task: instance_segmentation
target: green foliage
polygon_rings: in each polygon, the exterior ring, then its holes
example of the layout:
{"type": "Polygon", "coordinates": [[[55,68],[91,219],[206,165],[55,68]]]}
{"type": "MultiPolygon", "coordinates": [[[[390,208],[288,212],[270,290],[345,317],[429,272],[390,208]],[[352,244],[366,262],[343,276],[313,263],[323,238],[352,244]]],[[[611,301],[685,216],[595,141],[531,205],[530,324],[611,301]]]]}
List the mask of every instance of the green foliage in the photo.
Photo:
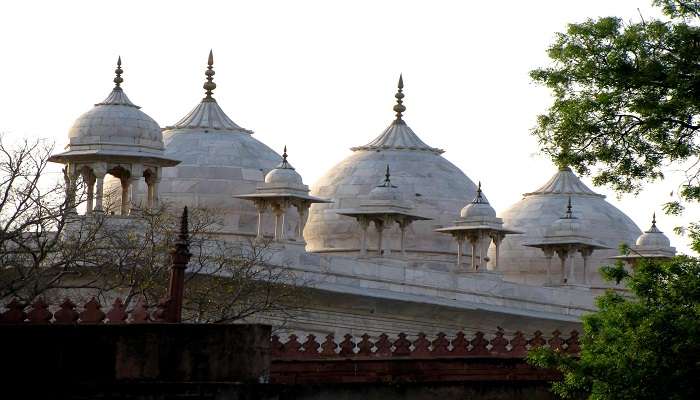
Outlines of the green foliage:
{"type": "MultiPolygon", "coordinates": [[[[663,178],[662,167],[667,164],[698,160],[697,132],[700,127],[700,28],[693,24],[699,21],[700,1],[684,1],[658,0],[654,3],[661,7],[671,19],[667,21],[653,20],[627,24],[617,17],[602,18],[569,25],[566,33],[559,33],[548,51],[552,65],[531,71],[532,80],[553,90],[554,101],[546,114],[540,115],[533,133],[538,137],[543,151],[548,154],[560,165],[569,165],[581,173],[593,173],[594,184],[608,184],[622,192],[639,191],[641,182],[663,178]]],[[[700,200],[700,184],[698,164],[694,164],[688,180],[679,194],[683,199],[700,200]]]]}
{"type": "MultiPolygon", "coordinates": [[[[700,148],[697,142],[700,122],[700,0],[654,0],[653,4],[661,8],[668,19],[627,23],[616,17],[593,19],[570,25],[565,33],[560,33],[548,51],[553,65],[530,72],[534,81],[551,89],[555,98],[547,113],[540,116],[533,133],[538,137],[542,150],[558,164],[571,166],[580,173],[592,173],[595,185],[609,185],[620,192],[637,192],[643,182],[664,178],[662,168],[671,164],[687,168],[687,178],[678,191],[679,200],[666,203],[663,210],[678,216],[685,210],[681,201],[700,201],[700,148]]],[[[627,285],[629,293],[610,291],[597,299],[597,312],[584,316],[580,358],[542,348],[531,351],[527,359],[532,364],[561,371],[564,379],[553,384],[554,392],[565,398],[614,399],[690,399],[700,395],[700,259],[679,255],[668,262],[640,259],[631,275],[621,262],[600,270],[606,278],[627,285]]],[[[700,252],[700,222],[675,229],[689,236],[694,251],[700,252]]],[[[623,255],[631,252],[631,248],[621,248],[623,255]]]]}
{"type": "MultiPolygon", "coordinates": [[[[624,274],[632,297],[611,291],[597,299],[598,311],[584,317],[580,359],[546,349],[539,349],[529,352],[528,361],[536,366],[557,369],[563,373],[563,380],[553,384],[553,391],[564,398],[579,398],[587,395],[589,399],[690,399],[700,397],[700,384],[697,380],[700,375],[700,261],[695,258],[680,256],[663,263],[643,259],[632,275],[624,274]]],[[[609,272],[620,275],[619,266],[610,268],[609,272]]]]}

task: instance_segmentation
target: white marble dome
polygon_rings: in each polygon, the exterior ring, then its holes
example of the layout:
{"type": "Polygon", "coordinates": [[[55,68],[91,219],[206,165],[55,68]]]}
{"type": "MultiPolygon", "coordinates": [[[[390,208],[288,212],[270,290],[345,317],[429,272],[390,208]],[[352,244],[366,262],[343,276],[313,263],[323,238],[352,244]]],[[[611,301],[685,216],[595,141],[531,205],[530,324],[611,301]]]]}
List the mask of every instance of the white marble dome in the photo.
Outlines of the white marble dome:
{"type": "Polygon", "coordinates": [[[76,119],[69,131],[69,152],[63,155],[76,154],[80,152],[104,155],[149,155],[162,156],[164,145],[160,127],[155,121],[129,100],[121,85],[123,81],[121,65],[121,59],[119,59],[114,80],[115,86],[106,99],[99,103],[76,119]]]}
{"type": "MultiPolygon", "coordinates": [[[[337,214],[335,210],[355,208],[359,206],[362,197],[366,196],[381,183],[387,164],[391,169],[391,182],[397,187],[389,193],[381,192],[382,196],[395,196],[396,191],[403,200],[411,202],[415,213],[433,219],[428,221],[417,221],[410,225],[406,234],[406,247],[409,258],[444,258],[452,260],[456,251],[453,238],[433,232],[437,228],[451,225],[459,210],[476,195],[476,186],[461,170],[441,156],[442,150],[431,147],[424,143],[401,118],[402,107],[400,93],[396,120],[378,137],[366,145],[353,148],[353,154],[332,168],[310,188],[313,195],[332,200],[332,204],[317,204],[312,207],[304,235],[307,245],[307,250],[317,252],[347,252],[355,255],[359,250],[360,232],[356,220],[337,214]]],[[[395,226],[385,232],[394,248],[398,249],[399,232],[395,226]]],[[[369,242],[374,244],[374,238],[370,237],[369,242]]],[[[370,229],[370,236],[375,233],[370,229]]],[[[375,191],[374,196],[381,194],[375,191]]]]}
{"type": "Polygon", "coordinates": [[[496,218],[496,212],[493,208],[484,197],[481,190],[481,184],[479,183],[477,194],[474,200],[461,209],[460,213],[460,217],[464,219],[473,218],[471,219],[486,218],[496,218]]]}
{"type": "MultiPolygon", "coordinates": [[[[205,85],[206,95],[194,109],[179,121],[163,130],[163,140],[166,148],[165,155],[182,161],[176,167],[164,169],[162,178],[159,184],[159,194],[162,201],[178,207],[202,208],[210,210],[224,223],[220,230],[226,233],[255,234],[257,229],[257,212],[252,202],[231,197],[235,195],[251,193],[265,180],[265,176],[281,162],[281,158],[275,151],[252,136],[253,132],[239,126],[226,115],[211,93],[216,86],[213,82],[213,60],[211,56],[205,85]]],[[[297,227],[298,219],[291,212],[286,220],[287,228],[290,232],[297,227]]],[[[272,228],[272,221],[270,217],[264,224],[269,233],[272,228]]],[[[138,189],[139,199],[145,194],[145,188],[138,189]]]]}
{"type": "Polygon", "coordinates": [[[108,103],[107,101],[114,96],[110,96],[105,102],[99,103],[94,108],[80,116],[74,123],[70,129],[69,136],[71,143],[82,144],[118,145],[120,146],[127,145],[143,147],[158,147],[162,149],[163,141],[160,127],[154,120],[128,101],[125,94],[121,91],[122,99],[119,103],[108,103]]]}
{"type": "Polygon", "coordinates": [[[670,240],[663,232],[659,230],[656,224],[655,217],[650,229],[637,238],[635,245],[638,246],[648,248],[668,248],[672,246],[670,240]]]}
{"type": "MultiPolygon", "coordinates": [[[[587,280],[595,285],[603,282],[597,271],[598,267],[612,263],[609,257],[618,255],[620,243],[633,244],[641,233],[640,229],[628,216],[605,200],[605,196],[596,193],[589,188],[568,168],[562,168],[543,186],[534,192],[526,193],[522,199],[501,214],[506,228],[522,231],[523,234],[507,236],[500,245],[499,268],[507,280],[524,283],[540,285],[546,281],[546,260],[541,250],[524,246],[523,243],[538,241],[547,234],[553,223],[561,218],[566,209],[567,203],[570,197],[573,207],[573,214],[576,218],[577,230],[611,249],[596,250],[591,257],[588,272],[587,280]]],[[[576,259],[577,266],[576,273],[581,274],[582,260],[576,259]]],[[[575,228],[570,226],[566,229],[575,228]]]]}
{"type": "Polygon", "coordinates": [[[561,217],[554,222],[545,232],[545,236],[552,238],[560,237],[581,236],[585,236],[589,233],[583,229],[580,220],[577,218],[573,218],[561,217]]]}
{"type": "MultiPolygon", "coordinates": [[[[303,185],[303,180],[301,176],[285,159],[282,163],[278,165],[268,173],[266,175],[264,179],[265,183],[279,185],[286,185],[290,186],[299,185],[303,185]]],[[[286,148],[285,153],[286,155],[286,148]]]]}

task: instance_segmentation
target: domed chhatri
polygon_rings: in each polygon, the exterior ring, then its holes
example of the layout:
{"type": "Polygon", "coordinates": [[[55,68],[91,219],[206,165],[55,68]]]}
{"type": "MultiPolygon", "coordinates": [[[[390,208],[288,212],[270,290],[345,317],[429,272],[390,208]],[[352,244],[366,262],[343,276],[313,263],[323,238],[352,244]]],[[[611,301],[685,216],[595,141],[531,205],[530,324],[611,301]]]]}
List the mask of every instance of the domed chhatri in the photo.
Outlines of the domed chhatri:
{"type": "Polygon", "coordinates": [[[502,219],[497,217],[495,212],[484,196],[479,181],[476,197],[461,210],[459,219],[451,226],[444,228],[436,229],[437,232],[451,234],[457,242],[457,265],[458,271],[462,271],[462,260],[465,241],[471,245],[471,271],[476,272],[483,266],[492,271],[497,269],[500,252],[500,245],[505,236],[511,234],[517,234],[521,232],[504,228],[502,219]],[[486,256],[493,242],[496,254],[492,257],[486,256]]]}
{"type": "Polygon", "coordinates": [[[559,284],[570,284],[579,283],[586,284],[588,261],[595,250],[611,249],[591,237],[589,232],[582,225],[580,219],[573,215],[571,197],[569,197],[565,214],[554,222],[546,231],[545,235],[541,239],[526,243],[524,245],[542,250],[547,261],[547,284],[553,285],[551,266],[554,253],[561,260],[559,284]],[[575,266],[574,260],[577,253],[581,254],[583,263],[582,270],[582,281],[577,283],[574,272],[575,266]],[[567,261],[569,266],[566,273],[567,261]]]}
{"type": "MultiPolygon", "coordinates": [[[[605,200],[605,196],[596,193],[589,188],[568,168],[561,168],[547,183],[540,188],[524,195],[523,199],[502,213],[503,222],[512,229],[523,231],[522,235],[509,236],[503,241],[500,257],[500,268],[507,280],[531,284],[544,284],[547,280],[547,259],[541,250],[523,245],[538,242],[546,235],[551,233],[552,224],[559,219],[570,198],[580,216],[576,221],[561,221],[562,224],[579,224],[580,229],[587,231],[586,235],[596,239],[598,243],[609,248],[597,250],[588,261],[587,277],[575,277],[577,282],[588,282],[598,286],[604,282],[597,271],[599,267],[610,263],[609,258],[615,256],[620,243],[632,244],[642,232],[630,218],[605,200]]],[[[574,267],[574,272],[579,275],[584,270],[580,265],[574,267]]],[[[577,265],[582,263],[581,258],[571,261],[577,265]]]]}
{"type": "Polygon", "coordinates": [[[311,205],[317,203],[328,203],[329,201],[314,196],[310,196],[308,186],[304,184],[302,178],[288,162],[287,149],[285,145],[282,162],[265,176],[264,182],[258,185],[254,193],[235,195],[236,198],[252,201],[258,211],[257,238],[264,239],[264,228],[263,215],[269,207],[275,216],[274,228],[274,241],[282,241],[288,239],[286,231],[282,228],[285,224],[288,209],[292,207],[297,209],[299,221],[299,225],[296,236],[290,239],[297,240],[302,240],[304,224],[311,205]]]}
{"type": "Polygon", "coordinates": [[[621,255],[613,257],[628,262],[634,268],[640,259],[646,258],[661,259],[669,259],[676,255],[676,248],[672,247],[669,238],[656,226],[656,217],[654,212],[652,219],[652,224],[650,228],[637,238],[635,244],[630,246],[627,254],[621,255]]]}
{"type": "Polygon", "coordinates": [[[392,184],[389,164],[387,165],[384,181],[370,191],[368,195],[361,197],[359,206],[354,208],[336,210],[337,214],[353,218],[359,223],[360,231],[359,255],[364,256],[368,254],[368,247],[367,243],[369,223],[373,223],[376,233],[377,244],[376,251],[378,256],[391,256],[393,244],[390,236],[384,241],[384,231],[390,232],[394,222],[398,225],[400,236],[399,248],[401,255],[405,258],[405,242],[406,230],[413,222],[430,219],[415,213],[410,201],[405,200],[397,186],[392,184]]]}
{"type": "Polygon", "coordinates": [[[652,224],[649,230],[645,231],[637,240],[635,244],[636,246],[641,248],[643,247],[651,249],[665,249],[670,247],[670,239],[661,231],[660,231],[656,225],[656,217],[654,212],[652,219],[652,224]]]}
{"type": "MultiPolygon", "coordinates": [[[[209,209],[224,220],[220,230],[225,233],[256,234],[258,214],[252,203],[231,196],[254,192],[257,186],[263,182],[265,175],[279,164],[282,159],[276,152],[253,137],[252,131],[242,128],[226,115],[214,96],[215,85],[214,56],[210,51],[205,72],[204,97],[186,116],[163,131],[167,155],[183,160],[179,166],[165,171],[161,184],[161,194],[175,205],[209,209]]],[[[297,229],[299,221],[294,214],[286,220],[285,230],[297,229]]]]}
{"type": "Polygon", "coordinates": [[[288,162],[287,149],[285,145],[284,149],[282,162],[275,168],[266,175],[264,180],[266,184],[285,185],[303,185],[303,181],[301,176],[296,171],[288,162]]]}
{"type": "Polygon", "coordinates": [[[470,218],[478,218],[482,217],[489,218],[496,218],[496,213],[495,211],[484,197],[481,188],[481,182],[479,182],[478,187],[477,194],[474,200],[463,208],[460,213],[460,217],[465,219],[470,218]]]}
{"type": "Polygon", "coordinates": [[[115,70],[114,87],[108,97],[78,118],[69,131],[69,143],[66,147],[67,151],[51,156],[50,161],[66,164],[66,180],[74,186],[74,182],[80,174],[88,185],[87,213],[103,211],[102,197],[104,176],[108,173],[119,179],[121,188],[121,215],[127,215],[134,204],[132,195],[134,188],[143,177],[147,186],[147,206],[153,206],[157,201],[157,184],[161,174],[161,168],[178,164],[178,159],[164,155],[164,145],[159,125],[129,100],[121,85],[125,81],[122,77],[121,58],[119,56],[115,70]]]}
{"type": "MultiPolygon", "coordinates": [[[[458,168],[441,156],[442,150],[429,146],[418,137],[403,119],[406,108],[404,104],[403,80],[400,76],[394,109],[396,116],[389,126],[375,139],[365,145],[352,148],[353,154],[332,168],[312,186],[311,192],[315,195],[333,200],[333,204],[313,206],[304,234],[308,251],[356,254],[361,237],[355,222],[338,214],[336,210],[352,209],[360,206],[361,197],[369,194],[377,185],[376,172],[389,164],[395,172],[391,179],[403,198],[412,202],[416,213],[433,221],[413,223],[408,229],[407,235],[412,238],[406,249],[407,256],[416,259],[451,259],[450,253],[455,254],[451,240],[447,237],[435,234],[433,230],[451,224],[455,212],[476,195],[476,185],[458,168]]],[[[385,243],[400,244],[400,232],[385,232],[385,243]]]]}
{"type": "Polygon", "coordinates": [[[406,201],[405,202],[400,191],[396,190],[398,187],[392,184],[390,178],[390,168],[387,164],[384,181],[381,184],[372,189],[367,198],[372,201],[385,201],[390,203],[395,206],[403,206],[410,207],[406,201]]]}

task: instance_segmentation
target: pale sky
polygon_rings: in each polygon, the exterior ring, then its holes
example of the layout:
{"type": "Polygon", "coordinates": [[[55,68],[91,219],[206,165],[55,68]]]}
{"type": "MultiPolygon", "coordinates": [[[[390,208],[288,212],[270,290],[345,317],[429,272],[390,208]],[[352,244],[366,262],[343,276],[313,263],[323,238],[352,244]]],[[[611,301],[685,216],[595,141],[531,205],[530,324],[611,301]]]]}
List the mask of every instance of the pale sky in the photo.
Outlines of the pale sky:
{"type": "MultiPolygon", "coordinates": [[[[0,2],[0,131],[10,138],[28,136],[53,138],[61,149],[67,142],[67,132],[73,121],[111,91],[115,58],[123,56],[124,88],[130,99],[163,126],[174,123],[196,105],[203,95],[204,70],[209,49],[214,49],[218,103],[237,124],[255,131],[255,137],[279,152],[287,144],[291,161],[309,185],[352,152],[348,148],[369,142],[392,121],[395,86],[400,71],[404,74],[406,121],[427,144],[447,150],[444,156],[459,167],[474,181],[481,180],[488,198],[500,212],[546,182],[556,170],[547,158],[537,154],[537,143],[530,133],[537,115],[548,108],[550,92],[531,83],[527,72],[548,62],[545,50],[566,24],[592,17],[615,15],[638,22],[638,7],[646,18],[656,14],[650,0],[454,1],[156,1],[22,1],[0,2]]],[[[659,212],[680,180],[672,179],[650,185],[639,196],[625,195],[619,200],[609,188],[595,187],[646,231],[653,211],[659,212]]],[[[686,239],[673,236],[672,227],[700,216],[696,209],[682,220],[659,215],[659,227],[671,236],[674,246],[688,252],[686,239]]]]}

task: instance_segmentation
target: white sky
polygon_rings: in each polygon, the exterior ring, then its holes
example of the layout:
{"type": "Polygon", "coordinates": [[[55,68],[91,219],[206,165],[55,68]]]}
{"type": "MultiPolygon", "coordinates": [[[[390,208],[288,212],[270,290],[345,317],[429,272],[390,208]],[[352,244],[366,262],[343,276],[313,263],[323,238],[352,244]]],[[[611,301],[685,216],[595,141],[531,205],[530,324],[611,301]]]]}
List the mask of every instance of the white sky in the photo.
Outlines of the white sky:
{"type": "MultiPolygon", "coordinates": [[[[309,185],[350,153],[349,148],[372,140],[391,121],[396,79],[401,71],[405,81],[405,119],[427,144],[448,150],[444,155],[475,181],[481,180],[494,208],[503,210],[548,180],[556,170],[545,157],[537,154],[537,143],[528,132],[550,101],[548,90],[532,85],[527,72],[548,62],[545,50],[567,23],[600,16],[617,15],[629,20],[639,20],[638,6],[645,18],[656,14],[648,0],[456,1],[187,1],[22,1],[0,2],[0,131],[13,139],[24,135],[54,138],[59,148],[65,145],[72,121],[110,93],[116,56],[123,56],[124,87],[129,97],[162,126],[174,123],[202,99],[205,62],[209,49],[214,48],[218,102],[236,123],[255,132],[255,137],[276,150],[289,146],[290,160],[309,185]]],[[[626,195],[619,199],[608,188],[594,188],[635,220],[642,230],[648,228],[651,213],[667,200],[680,181],[671,179],[650,186],[638,196],[626,195]]],[[[668,233],[684,221],[661,215],[658,226],[668,233]]],[[[687,252],[686,239],[673,237],[674,245],[687,252]]],[[[685,217],[700,218],[697,211],[685,217]]]]}

